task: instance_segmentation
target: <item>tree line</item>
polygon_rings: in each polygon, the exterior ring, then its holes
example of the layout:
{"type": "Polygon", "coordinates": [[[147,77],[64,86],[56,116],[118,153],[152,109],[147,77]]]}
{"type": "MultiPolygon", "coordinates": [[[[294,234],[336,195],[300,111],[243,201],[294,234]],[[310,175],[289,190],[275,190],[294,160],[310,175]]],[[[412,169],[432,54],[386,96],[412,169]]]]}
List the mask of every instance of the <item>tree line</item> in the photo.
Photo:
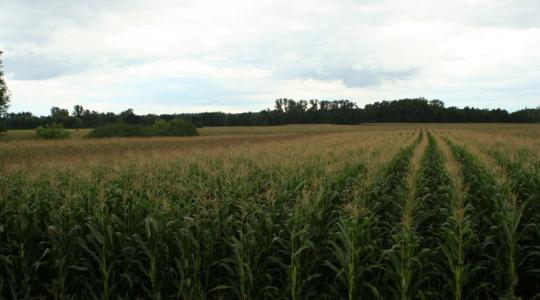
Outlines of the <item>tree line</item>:
{"type": "Polygon", "coordinates": [[[441,100],[428,100],[424,98],[404,99],[389,101],[382,101],[367,105],[363,108],[358,107],[356,103],[348,100],[301,100],[297,101],[286,98],[281,98],[276,100],[273,108],[255,112],[234,113],[214,112],[170,114],[156,114],[136,115],[132,109],[128,109],[118,114],[110,112],[105,113],[86,109],[80,105],[75,105],[71,112],[66,108],[52,107],[49,116],[36,116],[30,112],[6,113],[4,121],[9,129],[31,129],[54,122],[61,124],[67,128],[92,128],[111,123],[118,123],[150,125],[159,120],[169,120],[180,118],[190,121],[198,127],[207,126],[255,126],[297,124],[352,124],[380,122],[431,123],[445,122],[450,123],[503,123],[507,122],[524,123],[531,123],[540,122],[540,107],[532,109],[524,109],[511,113],[502,109],[481,109],[469,107],[460,108],[454,107],[446,107],[441,100]]]}

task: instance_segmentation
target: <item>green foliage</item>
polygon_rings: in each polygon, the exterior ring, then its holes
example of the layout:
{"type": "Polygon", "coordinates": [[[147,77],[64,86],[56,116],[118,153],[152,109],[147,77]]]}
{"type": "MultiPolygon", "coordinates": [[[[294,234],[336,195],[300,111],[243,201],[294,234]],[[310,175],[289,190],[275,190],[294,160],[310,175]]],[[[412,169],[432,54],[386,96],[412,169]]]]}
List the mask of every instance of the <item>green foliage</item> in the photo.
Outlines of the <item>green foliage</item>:
{"type": "MultiPolygon", "coordinates": [[[[90,111],[79,105],[74,106],[71,117],[67,109],[56,107],[51,108],[51,116],[28,116],[28,112],[9,113],[9,123],[11,129],[25,129],[34,128],[38,125],[49,123],[51,118],[63,123],[66,128],[77,128],[72,119],[81,119],[83,128],[94,128],[116,122],[147,125],[151,124],[160,119],[169,120],[177,118],[182,118],[194,124],[197,129],[206,126],[259,126],[297,124],[347,124],[351,125],[365,123],[397,122],[462,123],[540,123],[540,107],[520,110],[510,113],[503,109],[494,109],[490,110],[467,107],[463,108],[451,107],[446,107],[442,101],[435,99],[429,101],[425,98],[405,99],[377,102],[367,105],[363,108],[358,107],[356,103],[348,100],[296,100],[285,98],[275,100],[275,107],[257,112],[228,113],[220,112],[210,112],[154,115],[155,114],[137,115],[132,109],[128,109],[118,114],[107,112],[90,111]]],[[[0,96],[0,117],[2,114],[2,100],[0,96]]],[[[0,80],[0,95],[2,85],[0,80]]]]}
{"type": "Polygon", "coordinates": [[[376,297],[379,294],[374,284],[367,280],[372,278],[370,273],[378,266],[374,263],[378,259],[374,255],[376,247],[376,242],[371,235],[372,227],[374,223],[373,216],[368,212],[361,212],[358,215],[344,216],[339,219],[336,224],[336,229],[330,242],[331,256],[325,263],[336,275],[338,291],[335,291],[341,294],[347,295],[347,299],[352,299],[376,297]],[[338,290],[343,286],[343,291],[338,290]]]}
{"type": "Polygon", "coordinates": [[[1,118],[7,113],[7,109],[8,109],[11,96],[11,95],[7,86],[4,79],[3,66],[1,55],[2,55],[2,51],[0,51],[0,118],[1,118]]]}
{"type": "Polygon", "coordinates": [[[0,121],[0,136],[4,134],[7,130],[7,127],[5,123],[1,118],[0,121]]]}
{"type": "Polygon", "coordinates": [[[383,241],[381,247],[377,251],[380,263],[378,270],[378,275],[385,279],[378,282],[374,282],[384,298],[394,298],[407,299],[418,293],[418,288],[422,282],[422,278],[420,272],[422,265],[419,259],[423,254],[420,248],[420,237],[416,234],[414,226],[415,216],[414,212],[415,200],[410,189],[415,187],[406,181],[406,179],[413,181],[415,174],[412,173],[411,162],[416,149],[424,137],[424,131],[420,131],[416,141],[409,146],[401,150],[391,161],[386,172],[386,178],[379,187],[378,183],[374,186],[379,194],[372,201],[372,206],[379,199],[385,202],[376,204],[373,210],[378,214],[379,222],[377,231],[381,231],[383,241]]]}
{"type": "Polygon", "coordinates": [[[158,136],[160,131],[155,130],[151,127],[142,125],[136,125],[121,123],[112,123],[93,129],[88,135],[89,138],[97,138],[120,137],[143,137],[158,136]]]}
{"type": "Polygon", "coordinates": [[[43,139],[62,139],[69,138],[70,134],[67,130],[65,130],[62,124],[59,124],[55,122],[50,123],[44,126],[40,126],[35,130],[36,136],[37,137],[43,139]]]}
{"type": "Polygon", "coordinates": [[[466,296],[465,292],[473,289],[468,279],[474,272],[473,267],[466,255],[474,244],[475,238],[468,215],[470,208],[461,206],[460,191],[456,191],[446,171],[445,166],[446,159],[439,148],[433,135],[428,132],[428,145],[421,165],[420,174],[416,187],[417,198],[419,202],[417,226],[418,235],[422,237],[420,244],[425,251],[422,261],[424,265],[423,272],[427,277],[422,284],[421,288],[426,296],[444,298],[462,299],[466,296]]]}
{"type": "Polygon", "coordinates": [[[194,125],[191,123],[182,119],[178,118],[174,119],[167,122],[167,126],[166,131],[169,135],[174,136],[194,136],[198,135],[198,133],[194,125]]]}
{"type": "Polygon", "coordinates": [[[159,120],[155,122],[153,126],[148,126],[135,124],[115,123],[108,124],[97,128],[91,131],[88,135],[89,138],[123,137],[141,137],[164,136],[193,136],[198,135],[196,128],[190,123],[181,119],[176,119],[169,121],[159,120]]]}
{"type": "Polygon", "coordinates": [[[157,119],[153,125],[153,128],[160,131],[166,131],[168,128],[168,122],[162,119],[159,119],[158,121],[157,119]]]}
{"type": "Polygon", "coordinates": [[[401,217],[401,201],[405,195],[406,191],[406,184],[405,179],[409,171],[410,163],[415,149],[422,139],[423,133],[422,131],[414,143],[404,148],[385,166],[384,175],[378,178],[372,185],[368,198],[369,204],[376,213],[380,216],[380,220],[388,234],[393,229],[393,224],[397,224],[401,217]]]}
{"type": "Polygon", "coordinates": [[[167,121],[160,119],[154,123],[153,128],[158,131],[163,135],[168,136],[166,135],[175,136],[194,136],[198,135],[196,127],[191,123],[179,118],[167,121]]]}
{"type": "MultiPolygon", "coordinates": [[[[535,297],[535,292],[540,291],[540,269],[536,266],[540,266],[540,173],[538,168],[533,168],[527,169],[523,167],[523,163],[528,160],[535,159],[523,152],[518,161],[511,161],[498,151],[492,149],[488,152],[497,162],[501,166],[508,172],[509,176],[511,192],[515,195],[515,200],[519,206],[517,209],[505,209],[496,215],[497,219],[502,226],[502,231],[511,243],[505,243],[518,249],[514,254],[518,257],[515,262],[509,262],[509,264],[516,264],[517,272],[520,276],[516,286],[516,291],[526,299],[535,297]],[[518,241],[516,239],[516,231],[520,233],[518,241]]],[[[506,251],[514,251],[511,247],[507,247],[506,251]]]]}
{"type": "MultiPolygon", "coordinates": [[[[477,158],[460,146],[448,141],[455,157],[462,165],[462,174],[468,189],[467,202],[471,204],[473,214],[472,225],[478,236],[480,247],[471,251],[469,255],[477,268],[473,279],[478,295],[491,298],[502,295],[507,299],[514,299],[520,296],[533,297],[538,296],[538,290],[530,286],[523,287],[519,285],[520,279],[538,288],[539,271],[535,268],[531,268],[529,263],[537,264],[540,257],[540,251],[534,241],[538,236],[537,223],[530,223],[529,215],[527,211],[529,199],[521,197],[527,194],[525,187],[522,192],[516,191],[515,181],[510,180],[510,186],[506,183],[498,183],[477,158]]],[[[519,184],[527,184],[528,180],[525,180],[519,184]]],[[[514,176],[520,173],[514,170],[514,176]]],[[[508,168],[513,168],[509,164],[508,168]]]]}
{"type": "Polygon", "coordinates": [[[52,107],[51,110],[51,117],[55,118],[62,117],[67,117],[69,116],[69,112],[67,109],[63,109],[58,107],[52,107]]]}

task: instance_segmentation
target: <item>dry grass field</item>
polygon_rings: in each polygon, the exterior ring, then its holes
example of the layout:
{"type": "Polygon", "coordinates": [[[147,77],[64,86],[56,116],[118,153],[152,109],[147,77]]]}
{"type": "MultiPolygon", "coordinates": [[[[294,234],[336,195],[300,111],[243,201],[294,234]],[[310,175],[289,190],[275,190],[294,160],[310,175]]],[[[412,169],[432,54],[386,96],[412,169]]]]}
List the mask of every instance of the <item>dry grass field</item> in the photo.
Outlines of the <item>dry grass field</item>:
{"type": "Polygon", "coordinates": [[[9,132],[0,143],[0,299],[68,299],[84,293],[91,299],[445,299],[540,299],[540,125],[500,124],[369,124],[356,126],[308,125],[265,127],[217,127],[200,129],[201,136],[185,138],[160,137],[140,138],[84,139],[87,129],[74,132],[71,139],[56,141],[33,140],[31,131],[9,132]]]}

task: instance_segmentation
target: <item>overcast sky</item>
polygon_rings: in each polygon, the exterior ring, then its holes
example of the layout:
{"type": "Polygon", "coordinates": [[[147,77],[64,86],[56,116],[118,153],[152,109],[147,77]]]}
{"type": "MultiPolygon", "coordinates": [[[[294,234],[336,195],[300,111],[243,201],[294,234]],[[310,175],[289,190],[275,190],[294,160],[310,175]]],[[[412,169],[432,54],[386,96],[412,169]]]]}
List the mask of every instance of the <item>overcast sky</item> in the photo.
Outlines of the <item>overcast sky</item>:
{"type": "Polygon", "coordinates": [[[48,114],[51,105],[69,108],[78,103],[91,110],[119,112],[132,107],[136,113],[220,111],[235,112],[271,108],[276,98],[285,97],[297,99],[351,99],[361,106],[377,101],[419,96],[441,99],[449,106],[491,108],[500,107],[512,110],[540,105],[540,0],[457,0],[449,1],[357,0],[268,0],[247,1],[229,0],[154,0],[150,1],[106,0],[0,0],[0,50],[4,50],[4,72],[13,97],[10,111],[30,111],[37,114],[48,114]]]}

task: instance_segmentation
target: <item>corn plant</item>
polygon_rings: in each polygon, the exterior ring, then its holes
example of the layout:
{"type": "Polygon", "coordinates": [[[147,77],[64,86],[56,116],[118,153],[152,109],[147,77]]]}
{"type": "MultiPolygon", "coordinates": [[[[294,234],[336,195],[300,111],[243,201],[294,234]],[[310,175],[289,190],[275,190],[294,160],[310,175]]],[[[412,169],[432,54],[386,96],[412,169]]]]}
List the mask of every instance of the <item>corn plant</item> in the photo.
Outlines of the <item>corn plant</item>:
{"type": "Polygon", "coordinates": [[[497,224],[501,226],[500,231],[510,243],[505,244],[506,251],[509,255],[500,259],[507,260],[508,280],[511,287],[516,289],[516,294],[524,298],[533,298],[536,291],[540,290],[540,271],[534,267],[540,265],[540,234],[538,228],[540,220],[538,216],[540,209],[540,178],[534,169],[525,170],[520,162],[511,161],[498,151],[492,149],[488,152],[507,172],[510,183],[507,193],[513,199],[509,203],[501,202],[502,211],[497,214],[497,224]]]}
{"type": "Polygon", "coordinates": [[[517,298],[515,290],[519,280],[518,267],[523,260],[518,255],[520,241],[530,228],[520,226],[524,206],[522,206],[516,202],[509,186],[503,183],[498,185],[484,166],[472,155],[457,145],[449,142],[456,157],[461,163],[463,167],[464,180],[468,187],[470,201],[476,209],[484,214],[477,217],[478,230],[484,234],[482,238],[483,250],[478,255],[482,265],[486,266],[486,270],[478,273],[481,273],[484,288],[482,292],[488,295],[502,295],[506,298],[517,298]]]}
{"type": "Polygon", "coordinates": [[[423,132],[421,131],[416,140],[410,145],[404,148],[398,153],[394,157],[388,164],[382,172],[381,176],[374,181],[369,188],[368,198],[366,203],[370,211],[373,211],[375,219],[371,230],[377,244],[375,254],[377,258],[377,262],[373,268],[374,271],[369,284],[377,290],[381,297],[390,297],[388,282],[393,280],[390,275],[395,273],[397,265],[390,266],[386,263],[390,261],[395,262],[392,258],[395,249],[393,237],[395,226],[401,222],[401,214],[403,211],[403,206],[402,201],[407,192],[407,186],[406,177],[410,170],[410,163],[415,149],[423,138],[423,132]],[[381,293],[381,291],[386,291],[386,293],[381,293]]]}

